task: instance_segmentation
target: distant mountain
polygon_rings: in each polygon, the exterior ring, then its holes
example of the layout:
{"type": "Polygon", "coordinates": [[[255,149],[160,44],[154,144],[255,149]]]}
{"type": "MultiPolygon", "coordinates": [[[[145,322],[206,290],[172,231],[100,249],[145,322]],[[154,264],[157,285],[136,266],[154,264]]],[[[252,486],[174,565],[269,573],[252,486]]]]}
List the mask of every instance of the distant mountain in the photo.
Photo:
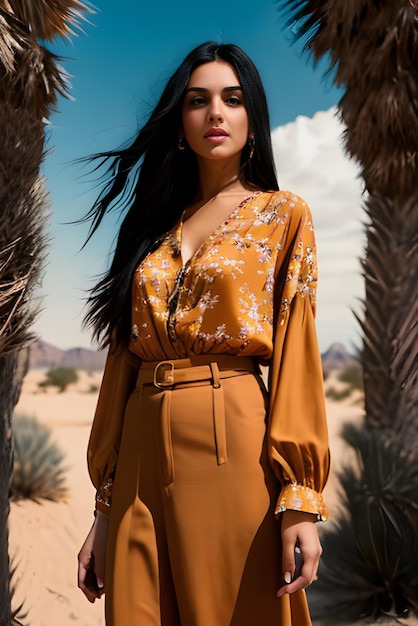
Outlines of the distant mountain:
{"type": "MultiPolygon", "coordinates": [[[[37,340],[30,346],[30,356],[29,365],[30,369],[66,367],[91,371],[102,371],[104,367],[106,356],[106,351],[96,351],[83,348],[75,348],[64,350],[58,348],[41,340],[37,340]]],[[[322,363],[325,374],[332,370],[359,366],[357,359],[350,355],[342,343],[334,343],[322,355],[322,363]]]]}
{"type": "Polygon", "coordinates": [[[66,367],[70,367],[76,369],[81,369],[89,371],[103,371],[106,355],[106,351],[97,351],[84,348],[75,348],[64,350],[58,348],[41,340],[36,340],[30,347],[29,368],[32,369],[66,367]]]}
{"type": "Polygon", "coordinates": [[[325,375],[326,374],[335,369],[342,369],[350,367],[360,367],[359,361],[348,352],[343,344],[339,343],[334,343],[321,355],[322,359],[322,364],[325,375]]]}

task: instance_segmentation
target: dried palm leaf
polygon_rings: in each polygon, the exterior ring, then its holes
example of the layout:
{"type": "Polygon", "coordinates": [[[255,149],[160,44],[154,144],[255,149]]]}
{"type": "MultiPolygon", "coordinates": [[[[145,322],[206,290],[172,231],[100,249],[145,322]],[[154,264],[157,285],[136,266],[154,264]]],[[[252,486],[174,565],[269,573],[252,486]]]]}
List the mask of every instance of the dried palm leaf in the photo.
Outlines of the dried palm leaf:
{"type": "Polygon", "coordinates": [[[33,38],[47,40],[51,40],[59,36],[68,38],[76,33],[74,29],[80,29],[80,23],[85,19],[85,12],[94,13],[93,9],[84,2],[77,0],[0,0],[0,6],[8,12],[15,15],[18,20],[27,27],[33,38]]]}
{"type": "Polygon", "coordinates": [[[0,101],[11,103],[20,114],[24,111],[28,111],[42,122],[42,117],[46,118],[50,110],[56,103],[58,93],[69,98],[69,84],[68,75],[60,65],[60,59],[38,43],[27,31],[24,26],[13,14],[7,13],[0,9],[0,81],[0,101]]]}
{"type": "Polygon", "coordinates": [[[276,3],[290,16],[288,23],[296,24],[297,36],[306,39],[306,47],[317,60],[329,52],[330,70],[335,70],[335,81],[346,88],[346,93],[339,104],[340,111],[347,128],[345,139],[348,152],[360,162],[367,189],[390,196],[409,193],[418,177],[418,17],[416,11],[407,0],[364,0],[353,2],[342,0],[283,0],[276,3]],[[396,179],[396,192],[393,183],[396,179]]]}
{"type": "Polygon", "coordinates": [[[13,72],[15,55],[22,52],[23,48],[20,42],[20,38],[18,33],[22,30],[18,20],[12,15],[3,10],[0,5],[0,69],[2,65],[6,72],[13,72]]]}

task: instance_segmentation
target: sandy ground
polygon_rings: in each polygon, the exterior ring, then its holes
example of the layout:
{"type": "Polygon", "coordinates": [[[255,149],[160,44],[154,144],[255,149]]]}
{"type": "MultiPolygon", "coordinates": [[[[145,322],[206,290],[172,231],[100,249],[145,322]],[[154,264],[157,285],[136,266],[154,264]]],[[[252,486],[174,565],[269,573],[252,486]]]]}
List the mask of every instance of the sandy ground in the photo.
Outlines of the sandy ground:
{"type": "MultiPolygon", "coordinates": [[[[26,377],[20,400],[15,412],[35,417],[52,429],[54,438],[66,454],[69,495],[65,503],[44,502],[40,504],[29,501],[12,504],[10,516],[10,552],[16,571],[14,582],[16,590],[15,605],[23,601],[27,616],[23,623],[33,626],[104,626],[103,601],[90,605],[76,586],[77,553],[91,524],[94,505],[94,492],[88,477],[85,458],[89,432],[98,392],[90,389],[99,386],[101,374],[82,374],[78,383],[62,393],[40,391],[38,385],[45,375],[43,371],[31,371],[26,377]]],[[[333,467],[325,495],[332,516],[337,512],[338,502],[336,486],[335,470],[341,462],[349,459],[349,452],[339,437],[339,430],[344,421],[360,421],[362,410],[359,398],[352,397],[342,402],[328,402],[328,416],[333,467]]],[[[418,622],[407,621],[410,626],[418,622]]]]}
{"type": "Polygon", "coordinates": [[[43,372],[33,371],[27,375],[16,412],[35,417],[53,430],[53,437],[60,447],[66,454],[65,464],[68,468],[67,483],[69,490],[68,500],[63,503],[44,502],[40,504],[29,501],[12,504],[10,516],[10,554],[17,568],[14,580],[16,591],[16,606],[23,600],[27,618],[22,622],[31,626],[104,626],[103,602],[89,603],[76,586],[77,568],[77,554],[92,522],[94,505],[94,490],[88,477],[86,465],[86,450],[92,417],[97,399],[97,393],[86,393],[91,385],[100,385],[101,374],[83,375],[79,383],[64,393],[38,391],[37,382],[43,379],[43,372]]]}

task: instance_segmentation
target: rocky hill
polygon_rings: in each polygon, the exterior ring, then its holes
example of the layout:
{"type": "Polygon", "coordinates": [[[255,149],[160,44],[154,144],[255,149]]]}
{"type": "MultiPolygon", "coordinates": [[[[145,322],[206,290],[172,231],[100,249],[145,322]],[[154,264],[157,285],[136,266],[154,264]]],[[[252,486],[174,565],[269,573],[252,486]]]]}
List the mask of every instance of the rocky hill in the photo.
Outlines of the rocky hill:
{"type": "Polygon", "coordinates": [[[321,355],[322,359],[322,364],[325,375],[334,370],[343,369],[350,367],[360,367],[359,361],[347,351],[344,345],[340,343],[334,343],[321,355]]]}
{"type": "Polygon", "coordinates": [[[76,369],[81,369],[89,371],[99,371],[103,370],[106,356],[106,351],[97,351],[84,348],[75,348],[64,350],[58,348],[42,340],[37,340],[30,346],[29,367],[31,369],[66,367],[70,367],[76,369]]]}

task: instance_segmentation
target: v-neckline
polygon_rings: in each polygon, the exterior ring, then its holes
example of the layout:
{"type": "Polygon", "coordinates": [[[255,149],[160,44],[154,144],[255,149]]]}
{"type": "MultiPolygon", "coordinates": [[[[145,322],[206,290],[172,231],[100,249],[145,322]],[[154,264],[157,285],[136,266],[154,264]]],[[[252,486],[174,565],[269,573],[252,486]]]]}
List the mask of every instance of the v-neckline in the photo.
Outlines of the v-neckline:
{"type": "Polygon", "coordinates": [[[183,211],[181,218],[176,230],[176,241],[182,268],[186,268],[198,256],[201,251],[221,230],[230,220],[234,218],[237,212],[261,194],[264,192],[262,190],[258,190],[242,199],[236,207],[232,211],[202,242],[185,263],[182,251],[183,231],[184,219],[185,211],[183,211]]]}

